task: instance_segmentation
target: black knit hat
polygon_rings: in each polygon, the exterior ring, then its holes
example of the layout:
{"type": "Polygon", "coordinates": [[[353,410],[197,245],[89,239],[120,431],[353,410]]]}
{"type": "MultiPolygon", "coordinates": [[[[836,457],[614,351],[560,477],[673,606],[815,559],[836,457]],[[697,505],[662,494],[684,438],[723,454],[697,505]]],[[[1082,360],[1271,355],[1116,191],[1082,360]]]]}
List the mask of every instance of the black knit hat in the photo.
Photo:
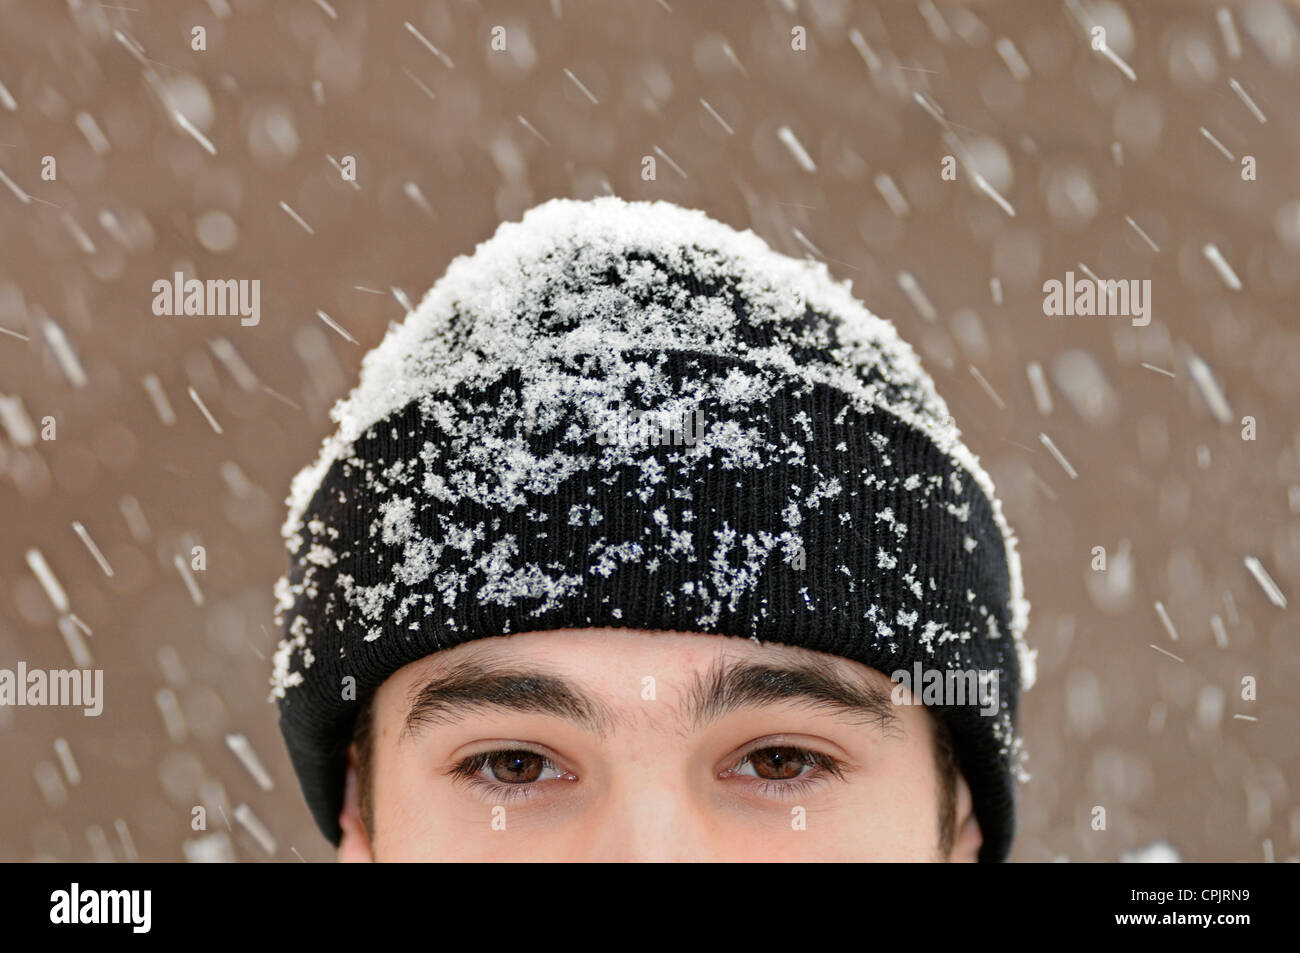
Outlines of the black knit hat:
{"type": "Polygon", "coordinates": [[[1034,655],[1023,642],[1027,616],[1016,546],[988,477],[967,448],[911,348],[819,264],[778,255],[750,231],[738,232],[692,209],[611,198],[541,204],[453,263],[417,308],[364,359],[360,384],[331,414],[340,427],[293,483],[284,531],[292,567],[277,585],[277,621],[285,627],[271,678],[283,734],[306,799],[322,832],[337,845],[348,747],[358,709],[390,674],[420,657],[476,639],[533,631],[601,627],[719,634],[797,646],[851,659],[884,672],[941,669],[998,673],[1000,711],[990,717],[973,705],[933,705],[949,727],[983,835],[982,860],[1004,860],[1011,846],[1023,750],[1014,722],[1020,689],[1032,684],[1034,655]]]}

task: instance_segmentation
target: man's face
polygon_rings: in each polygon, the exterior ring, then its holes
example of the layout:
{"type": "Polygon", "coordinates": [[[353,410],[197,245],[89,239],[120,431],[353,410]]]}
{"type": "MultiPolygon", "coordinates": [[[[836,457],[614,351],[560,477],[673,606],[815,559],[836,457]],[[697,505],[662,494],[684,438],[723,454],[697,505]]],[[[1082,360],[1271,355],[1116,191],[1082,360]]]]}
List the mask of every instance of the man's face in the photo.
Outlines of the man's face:
{"type": "Polygon", "coordinates": [[[563,630],[480,640],[412,662],[389,677],[375,696],[370,751],[371,832],[361,822],[356,774],[349,770],[340,860],[843,861],[974,860],[980,842],[965,782],[958,778],[956,842],[950,855],[939,852],[941,781],[935,761],[929,713],[919,705],[892,705],[890,679],[864,665],[811,651],[730,637],[617,630],[563,630]]]}

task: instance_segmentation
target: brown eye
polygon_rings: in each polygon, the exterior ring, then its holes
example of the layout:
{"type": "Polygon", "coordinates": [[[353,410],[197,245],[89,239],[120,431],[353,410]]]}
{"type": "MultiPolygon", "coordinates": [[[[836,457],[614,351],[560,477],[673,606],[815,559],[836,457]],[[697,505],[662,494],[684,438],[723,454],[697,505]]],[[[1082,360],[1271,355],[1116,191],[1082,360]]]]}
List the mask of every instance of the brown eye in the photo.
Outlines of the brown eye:
{"type": "Polygon", "coordinates": [[[751,754],[747,759],[753,766],[756,776],[765,780],[788,780],[798,777],[809,763],[806,752],[792,747],[774,747],[762,749],[751,754]]]}
{"type": "Polygon", "coordinates": [[[494,779],[503,783],[520,784],[533,782],[540,778],[548,759],[538,754],[524,750],[494,752],[487,758],[486,765],[494,779]]]}

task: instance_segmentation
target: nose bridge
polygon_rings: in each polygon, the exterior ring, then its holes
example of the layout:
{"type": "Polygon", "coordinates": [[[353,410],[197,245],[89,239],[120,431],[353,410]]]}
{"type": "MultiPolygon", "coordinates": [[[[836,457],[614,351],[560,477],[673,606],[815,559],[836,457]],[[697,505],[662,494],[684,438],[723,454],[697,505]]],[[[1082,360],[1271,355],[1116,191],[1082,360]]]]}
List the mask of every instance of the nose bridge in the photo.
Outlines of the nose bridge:
{"type": "Polygon", "coordinates": [[[591,859],[609,861],[664,862],[683,861],[701,858],[707,854],[706,836],[701,814],[696,805],[696,799],[685,779],[663,770],[651,762],[637,762],[616,781],[608,792],[605,805],[594,821],[596,828],[590,832],[591,859]]]}

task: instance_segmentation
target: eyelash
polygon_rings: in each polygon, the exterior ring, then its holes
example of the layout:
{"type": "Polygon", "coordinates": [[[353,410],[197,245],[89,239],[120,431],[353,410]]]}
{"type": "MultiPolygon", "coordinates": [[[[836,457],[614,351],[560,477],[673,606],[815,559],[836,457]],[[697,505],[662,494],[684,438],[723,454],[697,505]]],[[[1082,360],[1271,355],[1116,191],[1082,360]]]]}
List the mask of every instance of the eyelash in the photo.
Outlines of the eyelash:
{"type": "Polygon", "coordinates": [[[844,767],[838,760],[824,753],[795,745],[766,743],[749,751],[731,768],[724,773],[729,774],[750,763],[754,757],[767,750],[779,749],[793,752],[799,760],[811,766],[811,770],[793,779],[785,781],[774,781],[769,779],[755,778],[747,782],[763,796],[778,799],[791,799],[799,797],[811,789],[825,783],[831,777],[843,779],[844,767]]]}
{"type": "MultiPolygon", "coordinates": [[[[824,783],[831,777],[843,779],[844,768],[839,760],[822,752],[796,746],[769,743],[750,750],[721,775],[728,775],[750,763],[754,757],[767,750],[778,748],[792,752],[813,769],[793,779],[784,781],[756,778],[746,783],[764,796],[776,799],[799,797],[812,788],[824,783]]],[[[508,783],[482,778],[480,774],[494,756],[514,752],[528,752],[543,758],[547,768],[554,769],[558,767],[546,754],[527,748],[512,747],[488,750],[461,760],[446,773],[454,779],[470,785],[489,801],[509,801],[535,796],[540,782],[508,783]]]]}
{"type": "Polygon", "coordinates": [[[798,760],[808,765],[812,769],[787,781],[776,781],[756,776],[752,784],[764,794],[776,792],[777,796],[800,793],[827,780],[829,776],[844,778],[844,766],[829,754],[796,745],[776,745],[770,743],[751,749],[724,774],[739,770],[764,751],[775,749],[783,751],[792,751],[798,760]]]}
{"type": "Polygon", "coordinates": [[[454,765],[447,773],[454,779],[465,783],[476,789],[487,800],[496,802],[516,800],[534,796],[539,782],[511,783],[495,781],[481,777],[480,773],[494,756],[506,753],[525,752],[541,757],[549,769],[558,767],[547,755],[529,748],[518,747],[487,750],[471,756],[454,765]]]}

